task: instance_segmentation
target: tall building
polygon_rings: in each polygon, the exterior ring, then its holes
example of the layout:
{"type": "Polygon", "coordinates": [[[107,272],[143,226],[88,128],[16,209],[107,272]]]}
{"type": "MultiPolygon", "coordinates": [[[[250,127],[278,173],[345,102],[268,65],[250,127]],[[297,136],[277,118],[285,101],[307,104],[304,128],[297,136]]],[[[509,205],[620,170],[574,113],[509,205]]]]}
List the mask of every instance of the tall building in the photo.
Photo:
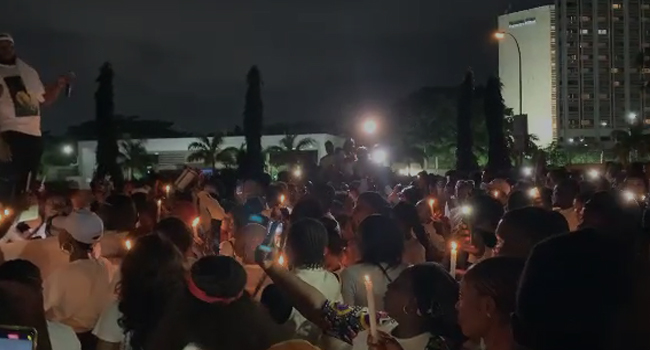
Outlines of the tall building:
{"type": "MultiPolygon", "coordinates": [[[[528,114],[529,131],[539,136],[542,144],[554,139],[568,144],[580,140],[585,143],[610,142],[612,130],[627,128],[632,119],[650,125],[650,96],[641,88],[650,76],[650,0],[556,0],[556,4],[509,14],[499,17],[499,29],[516,37],[521,45],[523,64],[523,114],[528,114]]],[[[507,34],[499,44],[499,69],[504,87],[504,96],[507,106],[517,109],[519,99],[518,95],[516,47],[511,37],[507,34]]]]}
{"type": "Polygon", "coordinates": [[[562,142],[570,142],[578,138],[587,142],[608,142],[614,129],[626,129],[631,120],[638,118],[646,124],[650,122],[650,111],[647,98],[642,86],[648,68],[643,68],[650,57],[643,53],[648,47],[647,41],[650,36],[650,0],[557,0],[556,7],[557,16],[558,74],[558,136],[562,142]]]}
{"type": "Polygon", "coordinates": [[[539,138],[539,144],[545,145],[553,141],[557,136],[557,115],[556,100],[557,94],[556,73],[557,61],[555,30],[555,7],[551,5],[503,15],[498,18],[499,32],[504,33],[499,42],[499,73],[503,86],[502,92],[506,106],[513,109],[515,114],[520,114],[519,108],[521,103],[521,113],[528,115],[528,131],[539,138]],[[521,89],[522,96],[520,100],[519,51],[521,55],[521,89]]]}

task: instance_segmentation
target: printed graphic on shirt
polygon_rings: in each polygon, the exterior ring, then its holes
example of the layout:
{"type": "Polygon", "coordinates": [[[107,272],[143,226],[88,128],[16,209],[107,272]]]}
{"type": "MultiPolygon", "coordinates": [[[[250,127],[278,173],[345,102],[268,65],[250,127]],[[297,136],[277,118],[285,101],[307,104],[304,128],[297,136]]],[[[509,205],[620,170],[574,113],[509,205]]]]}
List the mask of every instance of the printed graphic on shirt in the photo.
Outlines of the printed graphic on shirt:
{"type": "Polygon", "coordinates": [[[15,114],[16,117],[24,117],[39,116],[39,105],[37,97],[32,97],[28,92],[22,78],[19,76],[11,76],[9,77],[4,77],[4,80],[14,104],[15,114]]]}

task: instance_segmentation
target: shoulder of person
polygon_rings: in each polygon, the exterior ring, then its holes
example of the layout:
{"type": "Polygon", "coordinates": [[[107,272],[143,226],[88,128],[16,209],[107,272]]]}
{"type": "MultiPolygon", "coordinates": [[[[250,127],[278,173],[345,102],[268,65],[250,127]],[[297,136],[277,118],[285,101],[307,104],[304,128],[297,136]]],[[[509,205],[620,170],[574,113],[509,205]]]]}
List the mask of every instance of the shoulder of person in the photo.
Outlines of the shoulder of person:
{"type": "Polygon", "coordinates": [[[81,350],[81,345],[79,340],[76,334],[72,328],[64,324],[55,321],[51,321],[47,320],[47,328],[49,335],[50,341],[52,345],[52,350],[81,350]]]}

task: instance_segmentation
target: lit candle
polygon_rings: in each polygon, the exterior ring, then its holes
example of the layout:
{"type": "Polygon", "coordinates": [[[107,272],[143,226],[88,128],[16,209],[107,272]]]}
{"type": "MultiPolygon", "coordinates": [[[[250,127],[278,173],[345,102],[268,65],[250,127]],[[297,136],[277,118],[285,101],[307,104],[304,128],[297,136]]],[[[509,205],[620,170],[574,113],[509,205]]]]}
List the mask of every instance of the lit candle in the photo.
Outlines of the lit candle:
{"type": "Polygon", "coordinates": [[[286,199],[284,194],[283,193],[280,197],[280,205],[283,206],[284,206],[285,199],[286,199]]]}
{"type": "Polygon", "coordinates": [[[374,342],[376,342],[378,338],[376,312],[375,302],[372,282],[369,276],[365,274],[364,278],[364,282],[366,290],[366,295],[367,299],[370,333],[374,342]]]}
{"type": "Polygon", "coordinates": [[[493,196],[494,198],[498,198],[499,197],[499,193],[496,189],[494,192],[493,190],[493,196]]]}
{"type": "Polygon", "coordinates": [[[4,215],[7,216],[9,216],[11,213],[10,209],[5,209],[4,211],[4,215]]]}
{"type": "Polygon", "coordinates": [[[284,267],[285,265],[285,259],[284,255],[280,255],[280,257],[278,259],[278,264],[284,267]]]}
{"type": "Polygon", "coordinates": [[[194,236],[197,237],[198,237],[198,226],[200,222],[200,218],[198,217],[196,217],[192,222],[191,227],[192,225],[194,236]]]}
{"type": "Polygon", "coordinates": [[[458,246],[456,242],[451,242],[450,266],[450,273],[455,279],[456,275],[457,255],[457,250],[458,246]]]}
{"type": "Polygon", "coordinates": [[[170,185],[166,185],[165,188],[166,197],[169,197],[169,192],[170,194],[171,187],[170,185]]]}
{"type": "Polygon", "coordinates": [[[160,221],[161,219],[161,211],[162,201],[163,200],[159,199],[157,201],[157,220],[160,221]]]}
{"type": "Polygon", "coordinates": [[[125,242],[125,246],[127,250],[130,250],[132,248],[132,244],[131,240],[127,239],[125,242]]]}
{"type": "Polygon", "coordinates": [[[536,199],[540,197],[540,193],[538,188],[536,187],[529,190],[529,196],[534,199],[536,199]]]}
{"type": "Polygon", "coordinates": [[[434,217],[435,215],[434,216],[434,211],[435,199],[430,199],[428,203],[429,203],[430,208],[431,212],[431,216],[434,217]]]}

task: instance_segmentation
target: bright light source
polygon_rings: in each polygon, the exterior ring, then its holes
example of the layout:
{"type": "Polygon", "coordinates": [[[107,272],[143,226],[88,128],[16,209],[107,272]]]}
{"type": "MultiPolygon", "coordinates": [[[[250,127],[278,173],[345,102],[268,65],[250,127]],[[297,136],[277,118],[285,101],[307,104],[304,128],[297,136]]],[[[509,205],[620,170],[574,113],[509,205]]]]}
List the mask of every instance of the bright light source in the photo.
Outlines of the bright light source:
{"type": "Polygon", "coordinates": [[[280,204],[283,205],[284,205],[285,199],[285,195],[283,194],[281,194],[280,199],[280,204]]]}
{"type": "Polygon", "coordinates": [[[531,176],[533,172],[533,169],[530,167],[523,167],[522,170],[522,174],[523,172],[524,176],[531,176]]]}
{"type": "Polygon", "coordinates": [[[494,32],[494,36],[497,40],[501,40],[504,39],[506,34],[503,32],[496,32],[495,34],[494,32]]]}
{"type": "Polygon", "coordinates": [[[128,240],[125,241],[125,247],[127,250],[131,250],[132,246],[132,244],[131,240],[126,239],[128,240]]]}
{"type": "Polygon", "coordinates": [[[589,177],[592,179],[597,179],[600,175],[599,171],[595,169],[591,169],[588,173],[589,177]]]}
{"type": "Polygon", "coordinates": [[[368,134],[373,134],[377,132],[378,126],[376,121],[372,119],[369,119],[363,122],[363,128],[364,132],[368,134]]]}
{"type": "Polygon", "coordinates": [[[371,158],[373,162],[381,164],[386,162],[388,156],[387,155],[386,151],[381,149],[374,149],[371,155],[371,158]]]}
{"type": "Polygon", "coordinates": [[[622,193],[624,197],[627,201],[634,201],[635,199],[635,198],[634,194],[630,191],[625,191],[622,193]]]}
{"type": "Polygon", "coordinates": [[[492,192],[493,197],[495,198],[499,198],[499,191],[496,190],[492,192]]]}
{"type": "Polygon", "coordinates": [[[537,187],[530,189],[528,192],[529,197],[530,197],[534,199],[540,197],[540,193],[538,188],[537,187]]]}
{"type": "Polygon", "coordinates": [[[463,205],[461,208],[461,213],[464,215],[470,215],[472,212],[472,207],[467,205],[463,205]]]}
{"type": "Polygon", "coordinates": [[[302,169],[299,167],[298,167],[294,169],[293,173],[294,177],[299,178],[302,176],[302,169]]]}
{"type": "Polygon", "coordinates": [[[74,150],[72,146],[70,145],[64,145],[62,148],[62,153],[66,155],[70,155],[72,154],[74,150]]]}
{"type": "Polygon", "coordinates": [[[608,124],[608,122],[606,121],[602,121],[601,124],[601,126],[606,127],[608,124]]]}
{"type": "Polygon", "coordinates": [[[633,122],[636,121],[637,115],[636,113],[632,112],[631,111],[628,115],[628,119],[633,122]]]}
{"type": "Polygon", "coordinates": [[[285,259],[284,255],[280,255],[279,259],[278,260],[278,264],[282,266],[285,266],[285,259]]]}
{"type": "Polygon", "coordinates": [[[196,217],[192,222],[191,226],[194,228],[196,228],[200,222],[200,218],[198,217],[196,217]]]}
{"type": "Polygon", "coordinates": [[[452,251],[456,251],[458,248],[458,244],[456,242],[452,241],[450,246],[451,246],[452,251]]]}
{"type": "Polygon", "coordinates": [[[569,138],[568,141],[569,143],[573,143],[574,142],[574,138],[569,138]]]}

